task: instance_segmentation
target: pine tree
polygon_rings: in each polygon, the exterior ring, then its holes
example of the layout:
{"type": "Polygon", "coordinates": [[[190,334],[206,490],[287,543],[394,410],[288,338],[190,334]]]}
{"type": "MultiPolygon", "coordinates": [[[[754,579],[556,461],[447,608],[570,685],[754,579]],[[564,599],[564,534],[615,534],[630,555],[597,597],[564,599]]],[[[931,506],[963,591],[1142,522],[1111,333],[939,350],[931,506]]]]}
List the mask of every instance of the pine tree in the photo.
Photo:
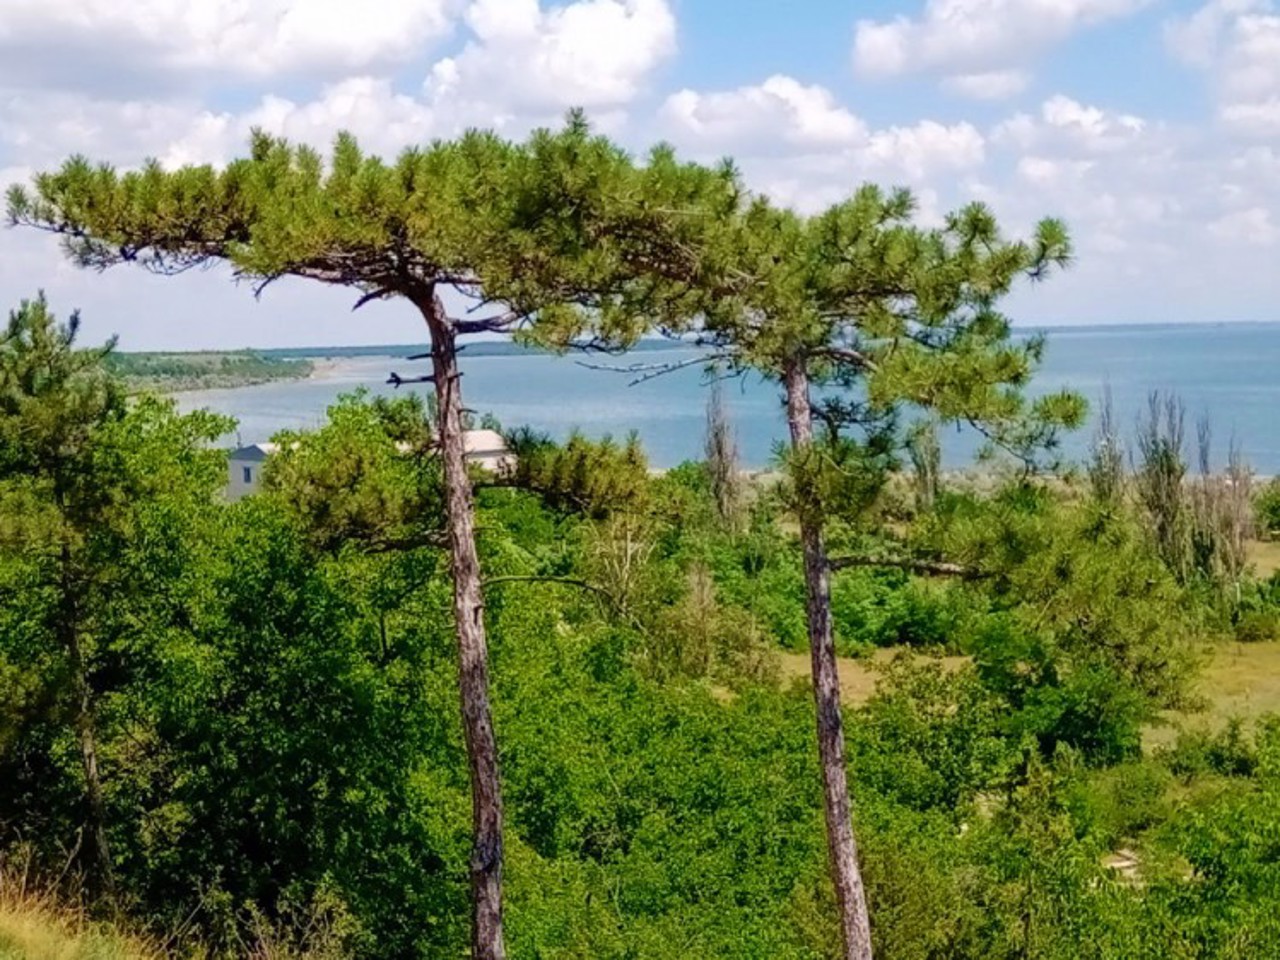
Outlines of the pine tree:
{"type": "Polygon", "coordinates": [[[482,132],[403,151],[393,164],[363,154],[352,136],[340,134],[327,165],[313,149],[255,132],[249,155],[220,170],[206,165],[167,170],[154,160],[127,174],[77,156],[8,195],[9,221],[56,233],[74,262],[97,270],[128,262],[165,275],[220,261],[261,290],[277,279],[292,276],[357,290],[357,307],[376,299],[400,298],[416,307],[429,330],[431,374],[418,379],[433,384],[453,582],[453,610],[459,650],[459,687],[473,798],[473,957],[491,960],[505,956],[502,928],[502,809],[497,747],[489,700],[488,657],[472,491],[463,451],[464,412],[458,340],[471,334],[519,331],[562,347],[583,334],[596,346],[626,345],[650,324],[688,313],[686,288],[653,283],[649,272],[677,267],[694,272],[689,246],[680,240],[708,197],[732,205],[735,185],[728,172],[679,165],[669,150],[658,149],[640,166],[604,138],[592,136],[580,114],[573,114],[561,132],[538,131],[521,145],[482,132]],[[450,313],[441,294],[452,290],[474,305],[462,315],[450,313]]]}
{"type": "Polygon", "coordinates": [[[787,458],[791,503],[799,524],[807,591],[807,617],[832,878],[840,911],[846,958],[860,960],[872,957],[870,926],[851,819],[831,605],[831,568],[823,532],[828,515],[855,513],[869,505],[902,443],[895,422],[906,408],[925,409],[940,423],[966,422],[983,433],[992,448],[1003,448],[1031,465],[1037,452],[1054,447],[1058,429],[1080,423],[1084,403],[1073,394],[1053,394],[1028,404],[1022,392],[1042,354],[1043,339],[1012,340],[1008,321],[995,306],[1019,277],[1037,278],[1070,260],[1070,243],[1061,222],[1045,219],[1029,242],[1005,241],[988,209],[975,204],[950,215],[941,229],[925,229],[913,223],[914,200],[906,190],[886,193],[870,185],[816,217],[803,217],[758,199],[704,234],[702,282],[706,296],[694,325],[719,362],[740,370],[753,368],[781,383],[791,440],[787,458]]]}
{"type": "Polygon", "coordinates": [[[111,894],[112,868],[99,760],[96,699],[90,680],[90,659],[85,637],[85,608],[90,576],[83,545],[87,534],[109,508],[111,491],[100,484],[93,468],[95,433],[124,412],[124,394],[101,365],[112,344],[92,350],[75,347],[80,321],[77,313],[65,324],[57,323],[42,295],[11,312],[0,348],[0,480],[9,495],[24,497],[27,529],[5,534],[31,555],[48,554],[47,579],[56,599],[44,618],[64,666],[69,687],[68,710],[80,753],[84,794],[83,843],[90,886],[98,893],[111,894]]]}

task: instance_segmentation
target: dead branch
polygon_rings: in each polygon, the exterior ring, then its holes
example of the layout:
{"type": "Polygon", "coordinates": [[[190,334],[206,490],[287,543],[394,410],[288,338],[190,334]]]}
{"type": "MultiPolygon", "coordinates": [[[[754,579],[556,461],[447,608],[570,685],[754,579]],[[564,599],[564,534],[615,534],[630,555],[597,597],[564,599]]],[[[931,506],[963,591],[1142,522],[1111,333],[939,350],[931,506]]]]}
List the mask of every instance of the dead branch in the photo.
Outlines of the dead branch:
{"type": "Polygon", "coordinates": [[[834,571],[851,568],[878,567],[902,569],[911,572],[939,576],[955,577],[966,580],[984,579],[992,575],[984,571],[954,563],[902,557],[848,556],[850,557],[831,558],[828,562],[830,569],[834,571]]]}

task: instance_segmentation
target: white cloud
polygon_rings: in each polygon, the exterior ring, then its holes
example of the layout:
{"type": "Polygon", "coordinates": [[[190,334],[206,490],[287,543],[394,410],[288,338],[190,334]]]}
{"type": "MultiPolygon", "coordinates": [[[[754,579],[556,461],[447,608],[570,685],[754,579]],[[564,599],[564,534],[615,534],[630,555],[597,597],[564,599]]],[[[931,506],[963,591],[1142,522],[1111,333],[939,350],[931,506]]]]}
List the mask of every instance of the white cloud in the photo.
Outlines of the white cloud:
{"type": "Polygon", "coordinates": [[[447,34],[457,12],[458,0],[363,0],[356,8],[346,0],[82,0],[5,0],[0,26],[0,50],[16,76],[55,66],[65,77],[74,74],[78,64],[63,54],[96,50],[97,68],[80,78],[97,86],[121,82],[109,67],[116,66],[123,75],[155,71],[172,72],[195,71],[252,78],[299,72],[332,76],[359,69],[399,63],[421,54],[425,46],[447,34]]]}
{"type": "MultiPolygon", "coordinates": [[[[587,104],[597,125],[618,128],[628,102],[640,93],[652,69],[674,51],[675,23],[664,0],[589,0],[551,5],[523,0],[477,0],[467,10],[470,37],[455,57],[440,61],[423,89],[405,91],[389,77],[403,50],[422,55],[421,41],[447,27],[445,19],[413,21],[430,10],[462,12],[456,2],[366,2],[355,19],[344,2],[342,22],[310,17],[301,36],[285,14],[308,9],[305,3],[191,0],[184,6],[164,0],[145,0],[132,6],[85,0],[52,0],[44,13],[26,0],[0,0],[0,63],[0,162],[6,180],[26,180],[32,169],[48,169],[75,151],[128,168],[153,155],[169,166],[195,162],[223,163],[242,152],[252,126],[325,148],[341,128],[353,131],[367,150],[391,154],[408,145],[455,134],[465,126],[494,126],[516,136],[538,122],[556,121],[568,105],[587,104]],[[76,82],[45,82],[39,71],[14,71],[5,51],[40,40],[41,58],[65,61],[76,37],[105,45],[93,71],[76,82]],[[155,83],[156,70],[193,78],[206,68],[213,92],[221,85],[251,98],[246,106],[204,92],[203,82],[155,83]],[[277,86],[272,77],[306,69],[308,81],[329,80],[312,95],[306,85],[277,86]],[[136,68],[139,82],[115,81],[136,68]],[[372,27],[361,19],[395,14],[372,27]],[[231,50],[237,29],[243,43],[231,50]]],[[[43,285],[59,310],[85,306],[87,340],[119,330],[130,348],[313,342],[386,342],[422,336],[419,326],[387,309],[349,318],[350,296],[284,284],[261,305],[227,283],[223,270],[173,283],[124,269],[100,277],[75,270],[59,255],[56,243],[29,230],[0,230],[0,301],[11,302],[43,285]]]]}
{"type": "Polygon", "coordinates": [[[1111,113],[1092,106],[1086,106],[1066,96],[1057,95],[1044,102],[1042,109],[1044,121],[1054,127],[1070,132],[1092,148],[1096,149],[1129,141],[1142,133],[1145,127],[1144,121],[1134,115],[1111,113]]]}
{"type": "Polygon", "coordinates": [[[1231,130],[1243,136],[1269,138],[1280,136],[1280,11],[1272,0],[1211,0],[1193,15],[1168,21],[1165,30],[1166,43],[1172,53],[1184,62],[1207,72],[1215,89],[1219,119],[1231,130]]]}
{"type": "Polygon", "coordinates": [[[990,99],[1014,95],[1026,86],[1025,70],[1046,50],[1080,30],[1108,20],[1132,14],[1152,0],[927,0],[919,18],[900,16],[888,21],[861,20],[856,24],[853,55],[856,70],[866,77],[890,77],[919,72],[943,74],[947,88],[958,94],[990,99]]]}
{"type": "Polygon", "coordinates": [[[545,9],[538,0],[475,0],[467,10],[465,21],[475,37],[456,55],[436,62],[424,87],[429,100],[439,104],[451,102],[456,106],[500,104],[513,111],[557,113],[572,106],[611,108],[627,104],[638,95],[654,69],[676,51],[676,20],[666,0],[585,0],[545,9]]]}
{"type": "Polygon", "coordinates": [[[1204,67],[1211,67],[1220,54],[1225,38],[1237,17],[1268,10],[1270,0],[1211,0],[1193,14],[1168,21],[1164,28],[1165,41],[1171,52],[1180,59],[1189,64],[1204,67]]]}
{"type": "Polygon", "coordinates": [[[1233,243],[1241,242],[1254,245],[1269,246],[1280,240],[1280,229],[1273,219],[1270,210],[1258,205],[1224,215],[1209,224],[1208,230],[1216,239],[1233,243]]]}
{"type": "Polygon", "coordinates": [[[1016,145],[1024,150],[1051,147],[1062,150],[1079,148],[1094,153],[1123,149],[1142,137],[1148,126],[1143,119],[1133,115],[1108,111],[1095,106],[1086,105],[1059,93],[1043,102],[1038,118],[1025,113],[1018,113],[998,125],[991,135],[996,142],[1016,145]]]}
{"type": "Polygon", "coordinates": [[[38,168],[59,162],[71,153],[84,153],[108,162],[135,165],[143,158],[164,149],[166,145],[189,130],[193,121],[203,116],[200,105],[190,102],[168,102],[96,100],[70,93],[54,91],[43,94],[0,94],[0,154],[19,159],[25,165],[38,168]]]}
{"type": "Polygon", "coordinates": [[[1069,182],[1077,182],[1087,174],[1093,165],[1091,161],[1077,160],[1061,160],[1032,155],[1021,157],[1017,165],[1017,175],[1036,188],[1057,188],[1069,182]]]}
{"type": "Polygon", "coordinates": [[[420,100],[395,92],[389,80],[368,77],[353,77],[326,87],[317,99],[301,104],[271,94],[263,98],[256,107],[242,114],[204,112],[190,119],[186,131],[171,141],[158,158],[169,167],[189,163],[225,163],[243,150],[252,129],[256,127],[268,132],[322,148],[329,146],[339,130],[354,133],[365,150],[393,155],[408,145],[425,143],[441,132],[436,115],[420,100]]]}
{"type": "Polygon", "coordinates": [[[806,211],[818,209],[845,196],[860,183],[868,179],[922,186],[928,177],[942,171],[962,171],[981,166],[985,155],[985,138],[971,123],[944,124],[931,120],[873,130],[824,87],[804,84],[789,76],[774,75],[760,84],[727,91],[699,92],[685,89],[669,97],[659,111],[661,131],[670,141],[705,158],[732,153],[741,164],[752,187],[806,211]]]}
{"type": "Polygon", "coordinates": [[[939,171],[963,170],[981,165],[985,157],[985,138],[975,127],[968,123],[945,125],[928,119],[909,127],[895,127],[873,133],[866,152],[872,161],[871,168],[911,180],[919,180],[939,171]]]}
{"type": "Polygon", "coordinates": [[[974,99],[995,100],[1006,99],[1023,91],[1030,84],[1030,76],[1023,70],[1000,70],[982,73],[962,74],[947,77],[943,82],[943,88],[950,93],[974,99]]]}
{"type": "Polygon", "coordinates": [[[775,75],[758,84],[725,91],[700,92],[686,89],[670,96],[659,110],[659,133],[678,147],[706,160],[732,153],[752,189],[768,195],[776,202],[810,214],[846,197],[862,183],[869,181],[914,187],[920,202],[920,216],[928,222],[941,222],[942,203],[934,179],[965,174],[983,165],[987,141],[971,123],[944,124],[930,119],[873,130],[826,87],[804,84],[789,76],[775,75]]]}
{"type": "Polygon", "coordinates": [[[788,76],[774,75],[758,85],[725,92],[700,93],[686,89],[671,95],[661,108],[661,116],[687,140],[696,139],[714,142],[724,148],[736,145],[758,146],[771,139],[788,144],[813,146],[850,144],[864,140],[868,134],[863,122],[836,102],[831,92],[820,86],[807,86],[788,76]]]}
{"type": "Polygon", "coordinates": [[[1028,224],[1044,213],[1064,216],[1077,243],[1077,266],[1054,284],[1058,316],[1076,314],[1099,318],[1169,320],[1222,317],[1224,312],[1272,319],[1266,290],[1280,234],[1272,211],[1280,208],[1280,155],[1271,146],[1238,147],[1202,126],[1179,127],[1054,96],[1035,113],[1019,114],[998,125],[989,138],[992,163],[984,167],[982,198],[993,205],[1005,224],[1028,224]],[[1007,180],[995,172],[1011,162],[1016,177],[1007,180]]]}
{"type": "MultiPolygon", "coordinates": [[[[867,181],[912,186],[927,224],[973,198],[990,202],[1011,234],[1024,231],[1042,214],[1064,215],[1078,243],[1079,267],[1013,312],[1029,319],[1218,316],[1226,301],[1258,316],[1273,303],[1274,261],[1280,231],[1280,139],[1247,143],[1197,125],[1181,126],[1126,111],[1121,93],[1105,104],[1058,94],[990,126],[977,124],[943,98],[947,122],[898,111],[877,127],[831,88],[779,74],[742,86],[663,90],[653,117],[638,112],[677,45],[670,0],[455,0],[393,5],[404,35],[424,39],[412,51],[358,23],[349,49],[326,46],[323,16],[309,25],[316,35],[281,47],[282,10],[301,10],[299,3],[188,0],[189,13],[168,0],[138,0],[148,13],[96,0],[49,0],[43,21],[31,0],[0,0],[0,180],[23,179],[77,151],[129,167],[151,154],[168,164],[227,160],[243,152],[251,125],[325,148],[339,129],[352,129],[367,149],[384,154],[474,125],[494,126],[515,137],[581,103],[626,145],[639,149],[661,135],[702,160],[735,154],[750,186],[806,212],[819,210],[867,181]],[[103,38],[101,58],[114,58],[108,78],[128,69],[168,70],[174,85],[40,84],[3,57],[19,41],[53,52],[60,37],[103,38]],[[240,52],[214,62],[239,23],[248,33],[239,45],[263,61],[249,66],[240,52]],[[449,51],[424,48],[449,27],[451,16],[458,35],[449,51]],[[403,16],[434,9],[442,19],[413,28],[403,16]],[[222,39],[207,19],[221,17],[222,39]]],[[[397,340],[419,335],[412,318],[382,325],[378,311],[349,318],[350,297],[282,287],[258,306],[217,272],[177,283],[119,270],[102,277],[75,271],[62,260],[53,241],[29,232],[0,230],[0,307],[45,285],[60,311],[83,305],[92,340],[120,328],[130,347],[317,341],[397,340]]],[[[1067,33],[1141,3],[1067,0],[934,0],[917,18],[872,25],[894,29],[863,32],[863,50],[881,75],[927,70],[953,95],[999,100],[1027,89],[1034,58],[1067,33]]],[[[1246,135],[1280,130],[1280,87],[1275,86],[1277,0],[1220,0],[1168,28],[1169,49],[1212,76],[1222,122],[1246,135]]]]}
{"type": "MultiPolygon", "coordinates": [[[[226,161],[242,149],[253,126],[323,147],[341,130],[353,131],[367,148],[392,154],[405,146],[456,133],[468,126],[490,126],[518,136],[539,123],[557,123],[566,106],[593,106],[592,119],[605,130],[619,127],[625,106],[637,94],[649,71],[674,49],[675,22],[664,0],[583,0],[544,9],[537,0],[475,0],[465,14],[472,36],[457,56],[439,61],[418,94],[401,92],[387,76],[354,74],[328,82],[309,101],[263,91],[256,105],[241,110],[213,109],[190,91],[161,100],[36,88],[6,91],[0,82],[0,162],[14,156],[36,165],[54,164],[73,151],[123,165],[136,165],[144,157],[157,156],[167,164],[226,161]]],[[[154,22],[133,7],[54,2],[49,18],[88,28],[162,32],[166,26],[207,44],[222,42],[215,27],[252,33],[245,50],[267,51],[281,36],[292,37],[291,15],[328,10],[328,0],[274,0],[261,8],[243,0],[201,5],[184,21],[170,0],[153,0],[154,22]],[[279,15],[268,27],[257,22],[267,10],[279,15]]],[[[315,42],[290,46],[294,59],[322,52],[330,21],[321,16],[307,27],[315,42]]],[[[454,0],[400,0],[391,7],[403,13],[453,9],[454,0]]],[[[361,50],[391,52],[392,46],[360,43],[374,34],[355,26],[350,57],[362,60],[361,50]]],[[[0,20],[0,36],[21,34],[24,21],[0,20]]],[[[215,55],[214,46],[201,50],[198,44],[180,55],[195,61],[215,55]]]]}

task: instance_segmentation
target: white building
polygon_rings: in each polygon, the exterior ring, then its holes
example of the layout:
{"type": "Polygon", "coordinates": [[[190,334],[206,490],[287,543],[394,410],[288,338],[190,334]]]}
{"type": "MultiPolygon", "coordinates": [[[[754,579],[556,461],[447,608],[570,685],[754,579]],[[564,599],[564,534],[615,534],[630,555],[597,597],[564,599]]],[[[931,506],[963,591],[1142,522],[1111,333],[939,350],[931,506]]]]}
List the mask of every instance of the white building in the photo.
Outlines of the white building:
{"type": "MultiPolygon", "coordinates": [[[[279,449],[274,443],[256,443],[236,449],[230,453],[228,463],[228,480],[226,491],[229,499],[237,500],[260,489],[262,469],[269,457],[279,449]]],[[[486,470],[496,473],[504,472],[514,467],[515,459],[501,435],[492,429],[467,430],[464,434],[464,449],[467,460],[486,470]]],[[[399,444],[402,452],[409,449],[408,444],[399,444]]]]}
{"type": "Polygon", "coordinates": [[[229,499],[235,500],[257,491],[260,486],[262,469],[269,456],[277,450],[276,445],[271,443],[258,443],[242,447],[231,452],[229,459],[229,473],[226,491],[229,499]]]}
{"type": "Polygon", "coordinates": [[[515,458],[508,448],[502,435],[496,431],[488,429],[467,430],[464,434],[464,451],[467,460],[493,473],[503,473],[515,467],[515,458]]]}

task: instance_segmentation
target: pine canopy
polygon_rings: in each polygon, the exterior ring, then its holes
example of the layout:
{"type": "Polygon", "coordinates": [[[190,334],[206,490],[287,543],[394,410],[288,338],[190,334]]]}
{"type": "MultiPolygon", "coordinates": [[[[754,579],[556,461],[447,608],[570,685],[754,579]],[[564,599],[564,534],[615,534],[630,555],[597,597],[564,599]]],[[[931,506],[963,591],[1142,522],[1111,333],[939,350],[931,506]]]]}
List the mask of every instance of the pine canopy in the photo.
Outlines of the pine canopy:
{"type": "Polygon", "coordinates": [[[399,296],[427,302],[438,287],[453,287],[473,301],[477,309],[454,323],[457,333],[521,329],[537,318],[543,339],[560,343],[587,332],[613,342],[634,340],[647,324],[688,314],[684,285],[657,283],[662,275],[694,280],[700,267],[690,238],[707,212],[733,210],[739,189],[731,167],[712,169],[679,162],[669,148],[657,147],[642,164],[590,129],[576,112],[560,131],[539,130],[521,144],[473,130],[454,140],[407,148],[392,162],[363,153],[352,135],[340,134],[327,161],[311,148],[255,131],[248,155],[220,169],[205,165],[166,170],[155,159],[128,173],[77,156],[8,193],[8,221],[56,233],[74,262],[97,270],[128,262],[165,275],[221,261],[260,291],[279,277],[296,277],[355,288],[367,300],[399,296]]]}

